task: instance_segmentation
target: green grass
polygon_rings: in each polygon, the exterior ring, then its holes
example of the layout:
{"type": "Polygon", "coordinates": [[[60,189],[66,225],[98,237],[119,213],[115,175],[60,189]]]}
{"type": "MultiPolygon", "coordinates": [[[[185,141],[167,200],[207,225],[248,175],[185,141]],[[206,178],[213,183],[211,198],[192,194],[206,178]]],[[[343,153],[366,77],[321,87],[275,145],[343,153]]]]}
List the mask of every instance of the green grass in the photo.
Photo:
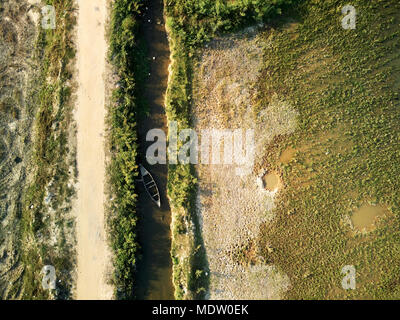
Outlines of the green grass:
{"type": "MultiPolygon", "coordinates": [[[[341,9],[346,3],[342,1],[289,1],[270,6],[268,1],[167,1],[166,12],[173,62],[167,97],[168,121],[177,120],[180,128],[191,126],[190,108],[193,59],[199,46],[219,33],[236,31],[249,24],[263,21],[267,24],[266,38],[272,39],[271,46],[265,49],[265,66],[258,84],[259,95],[254,103],[256,112],[267,106],[274,93],[294,106],[299,113],[299,127],[293,135],[280,137],[268,146],[269,153],[265,160],[266,167],[282,173],[286,189],[280,193],[274,223],[264,227],[258,243],[264,250],[265,258],[291,277],[292,287],[285,297],[300,299],[335,298],[399,298],[399,292],[399,178],[399,82],[399,4],[395,1],[368,2],[359,0],[352,3],[358,10],[356,30],[344,30],[341,26],[341,9]],[[387,207],[388,215],[377,230],[367,235],[356,234],[343,222],[363,203],[376,203],[387,207]],[[358,290],[345,292],[340,285],[342,279],[341,268],[348,264],[356,266],[358,290]],[[279,155],[288,146],[295,147],[297,153],[294,161],[286,165],[279,164],[279,155]],[[280,19],[277,15],[287,12],[280,19]],[[285,23],[294,23],[291,28],[285,23]]],[[[207,285],[207,279],[200,274],[207,268],[206,257],[196,257],[203,263],[195,267],[192,259],[178,259],[185,244],[190,257],[195,257],[196,240],[201,244],[201,235],[192,235],[182,228],[182,220],[196,221],[192,203],[196,188],[196,175],[190,166],[170,166],[168,188],[175,222],[172,247],[175,293],[176,298],[204,298],[202,287],[207,285]],[[193,291],[185,296],[184,287],[193,291]],[[186,233],[188,239],[186,243],[182,238],[186,233]]]]}
{"type": "Polygon", "coordinates": [[[143,46],[138,37],[139,25],[139,16],[145,0],[117,0],[112,4],[109,58],[119,79],[119,88],[114,90],[111,104],[109,108],[108,125],[110,131],[109,138],[111,149],[111,161],[108,169],[110,192],[114,199],[110,206],[108,222],[111,244],[114,255],[114,273],[112,281],[115,287],[115,299],[135,299],[136,267],[139,251],[139,246],[136,233],[137,217],[136,211],[137,197],[135,186],[135,180],[138,176],[137,155],[137,132],[136,123],[138,115],[144,112],[140,93],[142,74],[139,70],[143,69],[143,46]]]}
{"type": "Polygon", "coordinates": [[[358,0],[351,3],[358,11],[356,30],[344,30],[341,26],[341,7],[348,2],[331,0],[317,3],[308,0],[297,9],[298,29],[288,28],[282,23],[277,23],[274,28],[265,33],[265,37],[273,37],[272,45],[265,50],[265,68],[259,82],[260,97],[257,105],[266,105],[274,92],[294,106],[299,112],[299,128],[292,136],[286,137],[278,144],[272,144],[266,162],[271,167],[283,173],[286,188],[280,195],[274,223],[264,229],[258,244],[265,248],[268,242],[274,249],[270,255],[265,249],[265,256],[290,277],[293,286],[286,296],[293,299],[399,298],[400,264],[399,220],[400,216],[399,199],[400,182],[398,178],[400,171],[399,120],[400,18],[398,1],[379,1],[369,2],[358,0]],[[379,204],[387,208],[388,215],[376,231],[366,235],[355,233],[343,223],[344,218],[349,216],[364,203],[379,204]],[[357,290],[344,291],[341,287],[341,268],[345,265],[355,265],[357,272],[357,290]],[[281,165],[278,160],[280,154],[289,145],[297,150],[296,160],[286,165],[281,165]]]}
{"type": "Polygon", "coordinates": [[[24,299],[46,299],[50,298],[63,299],[70,299],[72,282],[71,275],[74,266],[73,249],[71,245],[67,244],[64,225],[72,225],[64,213],[69,211],[69,207],[65,205],[74,193],[73,189],[67,186],[70,176],[68,158],[69,151],[68,134],[72,120],[71,86],[67,83],[72,79],[70,64],[74,56],[74,52],[71,34],[75,24],[74,11],[74,2],[70,0],[48,0],[47,4],[53,5],[58,13],[58,24],[56,30],[44,30],[40,27],[36,48],[36,60],[40,67],[40,77],[34,80],[37,85],[37,90],[30,96],[29,103],[38,105],[27,107],[37,111],[35,117],[34,147],[32,182],[25,192],[22,211],[20,234],[21,259],[24,266],[22,290],[24,299]],[[56,196],[51,203],[53,211],[51,220],[60,225],[61,234],[54,245],[49,244],[51,229],[50,223],[45,214],[48,209],[44,203],[46,188],[52,181],[52,190],[56,196]],[[58,283],[56,291],[51,292],[42,290],[41,280],[43,276],[40,274],[42,267],[47,264],[55,266],[58,283]],[[46,239],[40,242],[39,238],[46,239]]]}

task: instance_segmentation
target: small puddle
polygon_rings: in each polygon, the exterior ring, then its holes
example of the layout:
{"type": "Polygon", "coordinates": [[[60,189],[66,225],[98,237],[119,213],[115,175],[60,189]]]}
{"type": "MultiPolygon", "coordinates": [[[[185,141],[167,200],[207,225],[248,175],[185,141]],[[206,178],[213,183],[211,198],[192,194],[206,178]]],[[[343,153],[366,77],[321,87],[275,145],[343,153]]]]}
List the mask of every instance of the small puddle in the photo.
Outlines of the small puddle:
{"type": "Polygon", "coordinates": [[[283,151],[280,157],[280,161],[282,164],[286,164],[290,162],[293,158],[296,152],[295,148],[289,147],[283,151]]]}
{"type": "Polygon", "coordinates": [[[360,231],[371,231],[375,229],[375,223],[378,217],[380,217],[384,215],[385,214],[385,210],[381,207],[379,206],[365,205],[360,208],[352,215],[351,219],[354,226],[354,227],[360,231]]]}
{"type": "Polygon", "coordinates": [[[281,183],[280,178],[276,173],[267,173],[269,174],[265,174],[262,179],[264,188],[267,190],[272,192],[280,188],[281,183]]]}

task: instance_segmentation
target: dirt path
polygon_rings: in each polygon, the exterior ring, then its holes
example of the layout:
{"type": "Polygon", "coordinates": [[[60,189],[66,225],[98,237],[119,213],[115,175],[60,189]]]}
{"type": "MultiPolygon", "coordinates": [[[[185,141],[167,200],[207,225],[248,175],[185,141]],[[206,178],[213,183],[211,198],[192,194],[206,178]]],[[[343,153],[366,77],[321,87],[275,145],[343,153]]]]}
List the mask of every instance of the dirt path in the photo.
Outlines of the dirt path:
{"type": "Polygon", "coordinates": [[[107,44],[105,38],[105,24],[107,11],[106,0],[78,0],[79,10],[77,41],[78,51],[77,55],[78,77],[78,103],[76,113],[76,119],[78,128],[77,139],[77,162],[79,175],[78,196],[76,205],[77,227],[78,277],[76,299],[111,299],[113,291],[111,286],[107,285],[105,277],[110,257],[110,252],[107,245],[104,227],[104,187],[105,173],[104,130],[105,106],[105,83],[103,77],[105,70],[107,44]]]}

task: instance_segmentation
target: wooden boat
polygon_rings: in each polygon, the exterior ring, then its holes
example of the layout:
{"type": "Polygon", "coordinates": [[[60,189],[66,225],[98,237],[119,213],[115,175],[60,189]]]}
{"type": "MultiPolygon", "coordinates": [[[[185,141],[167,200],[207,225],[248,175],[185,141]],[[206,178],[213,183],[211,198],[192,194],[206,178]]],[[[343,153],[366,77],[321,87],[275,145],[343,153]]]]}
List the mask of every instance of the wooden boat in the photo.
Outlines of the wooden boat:
{"type": "Polygon", "coordinates": [[[153,202],[154,202],[159,206],[157,207],[161,207],[160,195],[159,190],[156,184],[154,179],[148,170],[147,170],[140,164],[139,163],[139,167],[141,178],[140,182],[141,181],[142,181],[146,190],[146,191],[151,198],[153,202]]]}

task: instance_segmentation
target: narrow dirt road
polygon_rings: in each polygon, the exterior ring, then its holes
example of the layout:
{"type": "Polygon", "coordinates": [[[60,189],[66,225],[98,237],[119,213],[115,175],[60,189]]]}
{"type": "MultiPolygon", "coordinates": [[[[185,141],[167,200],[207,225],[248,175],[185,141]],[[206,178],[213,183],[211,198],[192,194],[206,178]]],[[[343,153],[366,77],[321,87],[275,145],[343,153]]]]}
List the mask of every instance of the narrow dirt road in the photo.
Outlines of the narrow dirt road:
{"type": "Polygon", "coordinates": [[[107,285],[105,276],[110,259],[110,252],[106,242],[104,211],[105,154],[104,145],[105,94],[105,84],[103,76],[105,72],[107,44],[105,38],[105,24],[107,12],[106,0],[78,0],[79,10],[77,37],[77,45],[78,49],[77,56],[78,78],[78,99],[76,117],[78,131],[77,136],[78,195],[75,211],[77,216],[77,245],[78,259],[77,263],[78,273],[76,299],[111,299],[113,291],[111,286],[107,285]]]}

